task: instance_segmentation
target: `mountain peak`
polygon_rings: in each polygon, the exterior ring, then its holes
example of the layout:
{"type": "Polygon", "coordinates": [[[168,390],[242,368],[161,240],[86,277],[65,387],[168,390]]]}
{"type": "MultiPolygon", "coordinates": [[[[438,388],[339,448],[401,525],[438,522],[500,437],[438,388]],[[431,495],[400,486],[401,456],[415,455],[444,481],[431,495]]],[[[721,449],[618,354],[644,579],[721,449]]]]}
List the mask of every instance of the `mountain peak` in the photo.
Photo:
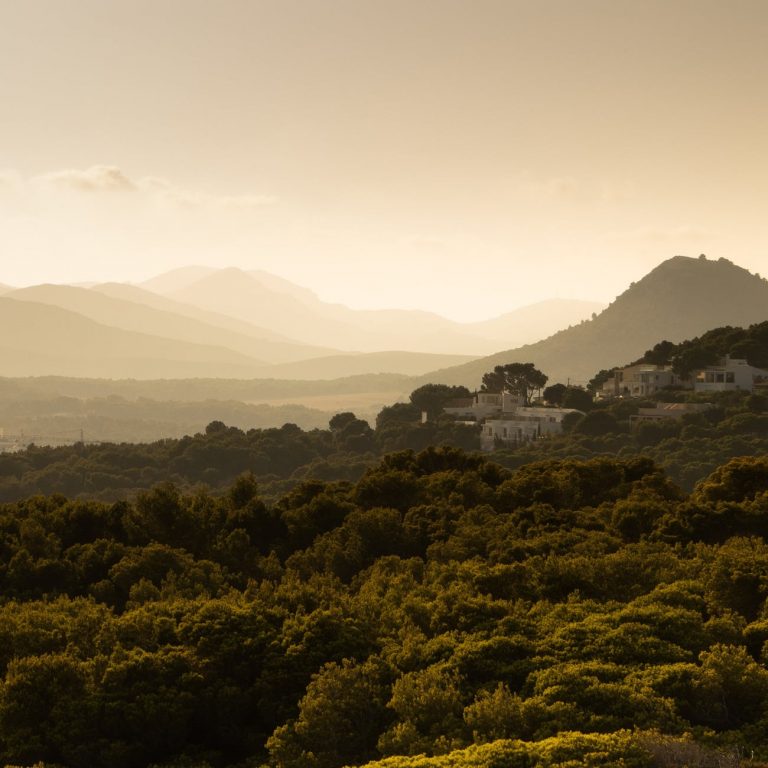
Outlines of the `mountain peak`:
{"type": "Polygon", "coordinates": [[[698,336],[711,329],[724,326],[744,327],[768,320],[768,281],[722,257],[716,260],[676,256],[661,263],[620,295],[602,312],[593,319],[559,332],[542,341],[496,354],[448,371],[436,371],[428,378],[432,382],[477,386],[483,374],[497,365],[512,362],[532,362],[549,377],[551,381],[585,383],[599,370],[629,363],[661,340],[677,342],[698,336]]]}

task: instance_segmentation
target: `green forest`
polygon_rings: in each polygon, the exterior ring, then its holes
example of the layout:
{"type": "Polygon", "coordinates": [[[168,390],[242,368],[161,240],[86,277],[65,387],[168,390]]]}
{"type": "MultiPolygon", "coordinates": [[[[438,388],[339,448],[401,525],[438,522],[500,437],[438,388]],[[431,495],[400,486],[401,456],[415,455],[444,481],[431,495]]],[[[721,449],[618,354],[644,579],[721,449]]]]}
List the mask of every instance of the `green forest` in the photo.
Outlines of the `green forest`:
{"type": "Polygon", "coordinates": [[[726,765],[722,760],[767,759],[768,661],[768,458],[739,458],[717,469],[689,494],[682,491],[648,458],[544,461],[509,470],[483,457],[448,447],[391,453],[354,481],[303,481],[273,504],[263,502],[254,476],[244,473],[220,496],[201,489],[187,495],[168,483],[116,503],[70,499],[60,494],[30,497],[0,508],[3,682],[0,686],[0,757],[7,765],[131,768],[150,766],[338,767],[347,765],[422,766],[679,765],[680,754],[700,765],[726,765]]]}
{"type": "MultiPolygon", "coordinates": [[[[236,428],[219,418],[194,435],[143,443],[90,443],[56,447],[33,445],[18,453],[0,454],[0,501],[14,501],[35,494],[63,493],[71,497],[113,501],[149,488],[159,482],[172,482],[185,491],[202,485],[221,493],[244,471],[256,475],[264,498],[274,501],[304,479],[357,480],[387,453],[408,449],[418,451],[437,445],[449,445],[471,451],[479,449],[478,427],[457,423],[441,413],[447,400],[471,394],[465,387],[428,384],[415,388],[407,402],[394,403],[381,409],[372,424],[350,412],[336,413],[325,428],[302,429],[291,422],[279,427],[236,428]],[[422,413],[426,412],[430,420],[422,424],[422,413]]],[[[555,384],[542,390],[552,404],[580,410],[583,415],[566,419],[562,435],[495,451],[493,459],[509,469],[549,458],[576,458],[649,456],[686,492],[726,461],[737,456],[757,456],[768,453],[768,396],[735,391],[698,395],[689,390],[671,388],[650,401],[635,399],[593,402],[591,390],[555,384]],[[653,406],[657,399],[672,402],[708,402],[711,409],[662,422],[632,422],[641,407],[653,406]]],[[[707,365],[724,354],[742,355],[754,366],[768,365],[768,322],[746,328],[717,328],[697,338],[677,344],[661,341],[640,360],[656,364],[669,363],[684,371],[695,365],[707,365]]],[[[37,385],[50,398],[48,387],[71,386],[67,400],[94,395],[81,381],[51,381],[37,385]]],[[[121,398],[132,393],[127,383],[111,406],[141,418],[144,412],[121,398]]],[[[221,412],[237,420],[259,408],[232,401],[221,412]]],[[[152,396],[180,397],[180,384],[168,381],[151,389],[152,396]]],[[[244,396],[247,391],[259,392],[260,383],[229,382],[231,396],[244,396]]],[[[171,413],[181,408],[180,403],[153,401],[151,411],[171,413]]],[[[190,388],[207,397],[209,382],[190,382],[190,388]]],[[[598,372],[590,384],[593,390],[612,372],[598,372]]],[[[185,408],[200,414],[201,405],[186,404],[185,408]]],[[[276,382],[266,382],[266,392],[273,392],[276,382]]],[[[20,409],[12,397],[7,408],[20,409]]],[[[62,405],[52,402],[49,407],[52,413],[62,405]]]]}
{"type": "MultiPolygon", "coordinates": [[[[305,479],[358,480],[387,453],[407,449],[418,451],[438,444],[474,451],[479,449],[479,427],[454,422],[450,417],[437,415],[422,425],[420,396],[429,385],[411,393],[420,404],[398,402],[381,410],[373,426],[348,411],[334,416],[326,429],[303,430],[290,422],[278,428],[238,429],[217,420],[195,435],[146,443],[77,444],[63,447],[31,446],[21,452],[0,454],[0,501],[14,501],[36,494],[63,493],[71,497],[113,501],[148,489],[160,482],[172,482],[184,491],[202,486],[221,493],[244,471],[256,475],[265,498],[273,501],[305,479]]],[[[768,453],[768,396],[738,392],[711,393],[704,397],[674,390],[661,395],[666,400],[705,400],[713,405],[709,410],[662,422],[630,422],[641,407],[655,404],[635,399],[593,403],[582,389],[573,391],[585,415],[566,421],[564,434],[495,451],[494,460],[509,469],[545,459],[651,456],[683,490],[689,491],[724,462],[739,456],[757,456],[768,453]]],[[[433,387],[439,392],[455,388],[433,387]]]]}
{"type": "MultiPolygon", "coordinates": [[[[593,402],[587,391],[555,385],[543,391],[550,400],[579,409],[566,420],[564,434],[480,455],[477,425],[459,424],[441,413],[446,401],[470,394],[463,386],[423,385],[407,401],[382,408],[373,425],[347,411],[334,415],[325,429],[302,430],[294,424],[246,431],[215,421],[197,435],[140,444],[84,444],[55,448],[36,446],[0,458],[0,765],[60,768],[568,768],[599,765],[632,768],[764,766],[768,757],[768,397],[738,392],[708,395],[709,409],[660,423],[631,421],[644,401],[593,402]]],[[[645,356],[668,362],[750,343],[753,329],[722,329],[676,347],[662,342],[645,356]]],[[[701,401],[688,390],[663,392],[668,401],[701,401]]]]}

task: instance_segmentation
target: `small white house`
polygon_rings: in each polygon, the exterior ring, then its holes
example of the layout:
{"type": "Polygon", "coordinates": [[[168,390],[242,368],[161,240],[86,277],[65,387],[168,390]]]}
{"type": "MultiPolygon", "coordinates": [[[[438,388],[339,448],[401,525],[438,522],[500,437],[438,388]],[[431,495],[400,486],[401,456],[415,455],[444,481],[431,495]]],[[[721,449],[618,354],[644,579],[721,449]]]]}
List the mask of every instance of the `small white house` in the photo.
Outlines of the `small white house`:
{"type": "Polygon", "coordinates": [[[641,363],[616,370],[613,377],[607,380],[603,385],[602,392],[602,397],[647,397],[666,387],[681,384],[681,379],[672,370],[671,366],[661,366],[645,363],[641,363]]]}
{"type": "Polygon", "coordinates": [[[693,376],[695,392],[711,392],[737,390],[752,392],[756,384],[768,381],[768,372],[750,365],[745,359],[733,358],[726,356],[718,365],[708,366],[695,372],[693,376]]]}
{"type": "Polygon", "coordinates": [[[570,413],[583,413],[575,409],[535,407],[525,407],[521,406],[512,411],[503,414],[501,418],[486,419],[483,425],[481,435],[481,450],[491,451],[499,444],[507,444],[511,445],[535,440],[544,437],[560,434],[562,430],[562,420],[570,413]]]}

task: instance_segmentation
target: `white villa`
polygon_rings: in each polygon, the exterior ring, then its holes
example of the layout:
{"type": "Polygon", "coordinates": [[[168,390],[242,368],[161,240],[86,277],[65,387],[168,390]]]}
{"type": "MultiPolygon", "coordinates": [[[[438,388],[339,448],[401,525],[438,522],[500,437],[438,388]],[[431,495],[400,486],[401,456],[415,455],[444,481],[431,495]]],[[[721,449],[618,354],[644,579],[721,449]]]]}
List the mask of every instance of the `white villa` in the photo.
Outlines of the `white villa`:
{"type": "Polygon", "coordinates": [[[726,356],[716,365],[693,371],[689,379],[684,379],[674,373],[671,365],[661,366],[642,363],[615,370],[613,376],[604,382],[598,397],[606,398],[621,397],[650,397],[666,387],[673,386],[681,386],[699,392],[712,392],[734,390],[752,392],[757,385],[768,384],[768,372],[750,365],[745,359],[733,358],[726,356]]]}
{"type": "Polygon", "coordinates": [[[745,359],[733,358],[726,356],[718,365],[710,366],[695,372],[693,379],[693,389],[698,392],[712,392],[732,390],[742,390],[752,392],[755,386],[768,381],[768,372],[750,365],[745,359]]]}
{"type": "Polygon", "coordinates": [[[601,393],[603,397],[647,397],[666,387],[683,383],[682,379],[673,372],[671,366],[662,366],[644,363],[640,363],[615,371],[615,375],[604,383],[601,393]]]}
{"type": "Polygon", "coordinates": [[[519,406],[514,411],[502,414],[500,418],[486,419],[483,425],[481,435],[481,449],[490,451],[500,444],[512,444],[531,441],[544,437],[561,434],[563,418],[571,413],[583,414],[575,409],[551,407],[535,407],[519,406]]]}
{"type": "Polygon", "coordinates": [[[561,433],[562,429],[562,419],[570,413],[582,413],[574,409],[550,407],[525,406],[518,395],[510,393],[477,392],[471,397],[450,401],[444,409],[445,413],[454,416],[457,420],[482,424],[481,441],[481,450],[491,451],[499,445],[525,442],[561,433]]]}

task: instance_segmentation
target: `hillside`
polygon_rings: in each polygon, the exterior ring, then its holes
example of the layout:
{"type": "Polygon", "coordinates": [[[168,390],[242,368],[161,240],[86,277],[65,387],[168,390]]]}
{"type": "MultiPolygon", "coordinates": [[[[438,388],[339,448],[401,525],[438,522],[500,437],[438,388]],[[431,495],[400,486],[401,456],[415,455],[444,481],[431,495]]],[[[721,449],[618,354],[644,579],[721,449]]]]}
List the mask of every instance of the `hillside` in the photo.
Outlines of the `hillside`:
{"type": "Polygon", "coordinates": [[[394,310],[361,311],[323,302],[309,292],[300,293],[242,270],[230,268],[217,271],[167,294],[171,298],[209,310],[229,315],[256,325],[268,327],[307,344],[325,344],[332,338],[334,346],[345,350],[370,352],[397,349],[455,354],[476,352],[485,353],[495,348],[493,343],[454,327],[452,322],[435,314],[418,311],[394,310]]]}
{"type": "Polygon", "coordinates": [[[309,344],[321,344],[332,338],[335,346],[350,350],[375,351],[398,350],[431,352],[445,354],[487,354],[503,345],[520,344],[541,339],[568,325],[586,318],[604,307],[594,302],[553,299],[517,309],[486,321],[460,324],[433,313],[413,310],[355,310],[342,305],[323,302],[313,292],[265,272],[228,269],[214,271],[201,268],[190,268],[163,275],[143,284],[148,290],[157,290],[178,301],[274,330],[309,344]]]}
{"type": "Polygon", "coordinates": [[[594,319],[561,331],[542,341],[501,352],[457,367],[434,371],[420,380],[477,387],[483,374],[495,366],[509,362],[532,362],[549,376],[550,383],[559,382],[585,383],[599,370],[636,359],[661,339],[677,342],[694,337],[718,326],[748,326],[768,319],[768,281],[724,259],[714,261],[677,256],[662,263],[639,281],[631,286],[594,319]]]}
{"type": "Polygon", "coordinates": [[[485,321],[466,324],[466,328],[479,335],[499,342],[507,347],[511,345],[520,345],[543,339],[569,326],[590,318],[593,313],[598,313],[605,309],[605,305],[597,302],[566,299],[550,299],[521,307],[497,317],[485,321]]]}
{"type": "Polygon", "coordinates": [[[171,293],[181,289],[215,272],[215,268],[197,265],[193,265],[174,269],[153,277],[141,283],[141,287],[149,291],[161,294],[171,293]]]}
{"type": "Polygon", "coordinates": [[[65,375],[111,378],[139,378],[192,377],[210,375],[235,378],[252,376],[263,369],[263,362],[224,348],[169,339],[107,326],[93,321],[77,313],[49,305],[1,297],[0,302],[0,351],[3,373],[8,376],[65,375]]]}
{"type": "Polygon", "coordinates": [[[187,342],[226,348],[266,363],[284,363],[327,355],[336,351],[326,347],[314,347],[293,342],[273,331],[243,324],[243,331],[219,326],[215,315],[211,318],[205,317],[205,313],[192,307],[185,311],[183,305],[126,285],[119,292],[109,288],[105,291],[64,285],[44,284],[16,290],[5,295],[9,298],[55,306],[75,312],[99,323],[121,329],[187,342]],[[154,306],[150,305],[151,297],[155,298],[154,306]]]}
{"type": "Polygon", "coordinates": [[[111,282],[96,284],[90,287],[92,291],[116,298],[148,306],[158,310],[169,312],[202,321],[210,325],[257,338],[296,343],[295,341],[284,335],[267,328],[259,327],[225,314],[206,311],[198,307],[173,300],[163,295],[132,284],[111,282]]]}
{"type": "MultiPolygon", "coordinates": [[[[134,360],[145,358],[143,365],[133,372],[127,358],[125,364],[116,368],[115,360],[107,367],[96,358],[90,360],[81,352],[93,346],[88,324],[69,324],[66,342],[45,352],[45,333],[30,346],[28,360],[6,371],[9,375],[56,374],[134,376],[138,378],[156,378],[169,376],[250,377],[297,379],[334,379],[348,376],[394,372],[406,375],[421,375],[434,368],[459,364],[474,358],[467,356],[407,352],[355,353],[338,354],[338,350],[295,343],[273,332],[230,318],[232,326],[241,326],[245,332],[223,327],[229,318],[182,304],[133,286],[110,285],[93,288],[46,284],[11,291],[5,298],[63,309],[110,328],[142,334],[156,340],[144,349],[134,349],[127,357],[134,360]],[[53,360],[62,349],[73,349],[66,364],[53,360]],[[201,364],[195,367],[172,365],[172,360],[194,360],[201,364]],[[163,353],[158,362],[149,363],[159,358],[151,349],[163,338],[163,353]],[[209,347],[191,355],[185,344],[209,347]],[[237,368],[220,369],[219,362],[237,363],[237,368]],[[171,341],[182,342],[175,350],[171,341]]],[[[41,331],[58,316],[38,311],[36,326],[41,331]]],[[[51,333],[61,333],[61,329],[51,329],[51,333]]]]}

